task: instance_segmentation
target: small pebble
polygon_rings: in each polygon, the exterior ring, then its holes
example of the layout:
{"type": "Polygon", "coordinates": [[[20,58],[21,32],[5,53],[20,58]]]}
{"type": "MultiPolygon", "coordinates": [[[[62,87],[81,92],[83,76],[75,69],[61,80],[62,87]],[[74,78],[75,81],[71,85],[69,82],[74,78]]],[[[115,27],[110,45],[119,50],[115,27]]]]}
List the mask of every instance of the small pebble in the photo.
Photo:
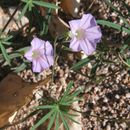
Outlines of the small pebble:
{"type": "Polygon", "coordinates": [[[130,98],[130,93],[127,93],[126,96],[126,98],[130,98]]]}

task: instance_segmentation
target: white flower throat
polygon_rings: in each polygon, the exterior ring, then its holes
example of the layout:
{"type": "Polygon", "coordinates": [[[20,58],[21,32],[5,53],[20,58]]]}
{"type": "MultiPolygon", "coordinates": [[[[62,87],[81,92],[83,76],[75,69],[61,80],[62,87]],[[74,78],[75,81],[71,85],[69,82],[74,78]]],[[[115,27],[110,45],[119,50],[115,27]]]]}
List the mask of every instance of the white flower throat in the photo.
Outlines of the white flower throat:
{"type": "Polygon", "coordinates": [[[75,34],[76,38],[79,40],[81,40],[85,38],[85,30],[80,28],[80,29],[77,30],[75,34]]]}
{"type": "Polygon", "coordinates": [[[38,50],[34,50],[33,52],[32,50],[32,57],[35,59],[39,58],[41,55],[39,51],[38,50]]]}

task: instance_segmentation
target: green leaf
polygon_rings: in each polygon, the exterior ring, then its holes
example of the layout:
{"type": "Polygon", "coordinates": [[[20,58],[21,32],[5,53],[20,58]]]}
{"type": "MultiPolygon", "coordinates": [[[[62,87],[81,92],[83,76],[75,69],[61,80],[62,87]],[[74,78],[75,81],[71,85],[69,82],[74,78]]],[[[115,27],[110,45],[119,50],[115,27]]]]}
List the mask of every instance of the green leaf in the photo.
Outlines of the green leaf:
{"type": "Polygon", "coordinates": [[[9,45],[13,44],[12,43],[12,42],[3,41],[2,44],[9,45]]]}
{"type": "Polygon", "coordinates": [[[8,36],[3,40],[6,41],[7,41],[13,38],[13,36],[11,35],[9,36],[8,36]]]}
{"type": "Polygon", "coordinates": [[[97,60],[97,63],[93,65],[92,69],[91,70],[91,74],[89,75],[93,76],[96,76],[96,72],[98,67],[99,67],[99,62],[97,60]]]}
{"type": "Polygon", "coordinates": [[[126,32],[126,33],[130,34],[130,30],[126,28],[112,22],[111,22],[104,20],[97,20],[97,23],[104,26],[110,27],[117,30],[126,32]]]}
{"type": "Polygon", "coordinates": [[[55,129],[56,130],[58,130],[59,126],[59,112],[57,112],[56,117],[55,126],[56,124],[55,129]]]}
{"type": "Polygon", "coordinates": [[[51,128],[54,122],[57,112],[55,111],[51,118],[50,119],[50,120],[47,130],[51,130],[51,128]]]}
{"type": "Polygon", "coordinates": [[[14,53],[9,55],[8,55],[10,59],[14,59],[15,58],[23,56],[19,53],[14,53]]]}
{"type": "Polygon", "coordinates": [[[32,125],[31,130],[34,130],[38,127],[49,118],[50,118],[50,117],[54,112],[56,110],[52,110],[41,119],[33,126],[32,125]]]}
{"type": "Polygon", "coordinates": [[[21,65],[15,68],[13,68],[11,69],[15,71],[14,72],[18,73],[18,72],[22,71],[26,68],[26,64],[24,63],[21,64],[21,65]]]}
{"type": "Polygon", "coordinates": [[[31,0],[30,1],[28,5],[29,12],[30,11],[32,11],[32,9],[34,6],[33,1],[31,0]]]}
{"type": "Polygon", "coordinates": [[[73,105],[72,104],[72,103],[77,101],[81,101],[81,99],[80,98],[74,99],[73,100],[68,98],[68,99],[61,102],[60,105],[67,106],[73,105]]]}
{"type": "Polygon", "coordinates": [[[69,127],[66,120],[64,118],[63,113],[62,115],[61,111],[59,111],[60,116],[64,126],[66,130],[69,130],[69,127]]]}
{"type": "Polygon", "coordinates": [[[74,97],[78,96],[81,92],[84,92],[82,91],[84,90],[80,89],[76,91],[70,95],[71,98],[74,97]]]}
{"type": "Polygon", "coordinates": [[[69,82],[68,86],[67,86],[66,90],[60,100],[61,103],[69,93],[71,89],[73,86],[73,82],[69,82]]]}
{"type": "Polygon", "coordinates": [[[64,114],[68,114],[69,116],[74,117],[78,116],[78,114],[74,114],[66,112],[67,111],[62,111],[64,114]]]}
{"type": "Polygon", "coordinates": [[[23,53],[27,52],[30,48],[30,46],[26,47],[24,47],[17,50],[16,51],[16,52],[20,52],[21,53],[22,52],[23,53]]]}
{"type": "Polygon", "coordinates": [[[82,67],[87,64],[96,57],[92,56],[91,56],[86,58],[85,58],[80,61],[72,66],[71,69],[76,70],[80,69],[82,67]]]}
{"type": "Polygon", "coordinates": [[[70,95],[65,96],[67,97],[62,98],[62,101],[61,99],[60,104],[63,104],[68,105],[76,101],[80,101],[81,99],[82,98],[78,98],[74,99],[75,97],[79,95],[82,91],[80,90],[78,91],[77,91],[70,95]]]}
{"type": "Polygon", "coordinates": [[[26,3],[30,0],[21,0],[22,2],[26,3]]]}
{"type": "Polygon", "coordinates": [[[29,6],[29,4],[27,2],[23,9],[20,15],[19,16],[18,21],[21,20],[21,19],[25,14],[29,6]]]}
{"type": "Polygon", "coordinates": [[[12,65],[10,63],[10,59],[7,53],[5,48],[4,47],[0,41],[0,46],[3,56],[9,65],[12,65]]]}
{"type": "Polygon", "coordinates": [[[7,36],[6,38],[2,38],[2,40],[1,38],[2,44],[8,45],[11,45],[13,43],[8,41],[14,36],[11,35],[9,36],[7,36]]]}
{"type": "Polygon", "coordinates": [[[59,7],[54,4],[53,4],[46,2],[33,0],[33,3],[39,6],[42,6],[48,8],[54,9],[58,9],[59,7]]]}
{"type": "MultiPolygon", "coordinates": [[[[128,47],[129,49],[129,45],[128,44],[124,44],[121,48],[120,53],[122,53],[123,54],[128,47]]],[[[130,39],[129,38],[129,40],[130,40],[130,39]]]]}
{"type": "Polygon", "coordinates": [[[128,59],[126,60],[127,64],[129,64],[130,66],[130,59],[128,59]]]}
{"type": "Polygon", "coordinates": [[[65,97],[67,94],[69,94],[70,91],[73,86],[73,82],[71,80],[68,85],[64,94],[65,97]]]}
{"type": "MultiPolygon", "coordinates": [[[[62,111],[63,115],[69,119],[70,120],[77,124],[81,124],[72,118],[74,118],[75,117],[70,115],[66,112],[62,111]]],[[[77,116],[78,116],[78,115],[77,114],[77,116]]]]}
{"type": "Polygon", "coordinates": [[[43,33],[45,36],[48,32],[48,26],[50,22],[51,18],[51,13],[52,9],[49,9],[46,16],[45,17],[45,21],[43,23],[43,28],[40,34],[42,37],[43,33]]]}
{"type": "Polygon", "coordinates": [[[32,107],[35,109],[51,109],[55,107],[54,105],[46,105],[44,106],[40,106],[32,107]]]}

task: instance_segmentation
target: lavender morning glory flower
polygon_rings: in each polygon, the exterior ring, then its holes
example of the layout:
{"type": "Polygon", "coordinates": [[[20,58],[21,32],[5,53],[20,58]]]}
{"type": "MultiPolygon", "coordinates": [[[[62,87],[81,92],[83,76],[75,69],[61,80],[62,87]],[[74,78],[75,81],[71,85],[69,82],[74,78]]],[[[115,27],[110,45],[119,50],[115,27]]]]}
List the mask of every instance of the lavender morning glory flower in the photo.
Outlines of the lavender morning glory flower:
{"type": "Polygon", "coordinates": [[[84,14],[81,19],[75,20],[73,20],[69,21],[70,29],[71,30],[70,33],[71,38],[72,38],[70,42],[70,48],[74,51],[81,51],[81,50],[85,52],[86,55],[90,55],[95,51],[97,43],[100,42],[102,35],[100,28],[97,24],[95,18],[90,14],[84,14]]]}
{"type": "Polygon", "coordinates": [[[46,42],[38,38],[34,38],[31,43],[31,47],[28,52],[26,52],[24,56],[25,56],[25,58],[29,60],[31,63],[32,61],[33,68],[33,72],[40,72],[47,68],[48,68],[52,65],[53,65],[54,62],[53,51],[52,45],[47,41],[46,42]]]}

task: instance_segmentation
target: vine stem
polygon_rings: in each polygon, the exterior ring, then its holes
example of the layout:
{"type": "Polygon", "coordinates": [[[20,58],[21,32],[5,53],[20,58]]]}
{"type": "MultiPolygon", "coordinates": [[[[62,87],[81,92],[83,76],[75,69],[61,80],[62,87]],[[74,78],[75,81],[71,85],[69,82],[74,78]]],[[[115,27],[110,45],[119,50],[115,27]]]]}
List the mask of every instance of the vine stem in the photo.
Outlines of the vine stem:
{"type": "Polygon", "coordinates": [[[55,72],[56,60],[57,62],[56,57],[56,52],[57,42],[57,38],[56,36],[54,43],[54,64],[52,70],[52,85],[54,82],[54,76],[55,72]]]}
{"type": "Polygon", "coordinates": [[[8,21],[5,25],[2,30],[3,33],[11,21],[18,10],[19,8],[22,4],[23,3],[20,3],[15,10],[8,21]]]}
{"type": "Polygon", "coordinates": [[[126,62],[125,62],[119,52],[118,55],[120,59],[124,64],[130,68],[130,65],[126,62]]]}

